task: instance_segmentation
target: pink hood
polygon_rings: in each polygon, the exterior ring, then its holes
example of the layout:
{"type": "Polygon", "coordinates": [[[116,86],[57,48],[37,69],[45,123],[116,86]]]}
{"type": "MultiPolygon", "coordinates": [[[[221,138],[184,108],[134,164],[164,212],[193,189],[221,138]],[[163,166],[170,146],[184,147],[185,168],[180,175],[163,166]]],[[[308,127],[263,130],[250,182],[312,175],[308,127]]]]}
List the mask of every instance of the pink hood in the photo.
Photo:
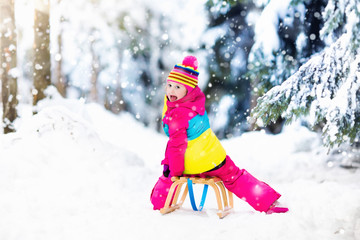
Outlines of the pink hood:
{"type": "Polygon", "coordinates": [[[205,111],[205,96],[204,94],[198,86],[196,86],[193,90],[184,97],[174,102],[166,101],[167,106],[167,110],[166,115],[174,109],[176,108],[183,107],[188,109],[197,113],[197,114],[204,115],[205,111]]]}

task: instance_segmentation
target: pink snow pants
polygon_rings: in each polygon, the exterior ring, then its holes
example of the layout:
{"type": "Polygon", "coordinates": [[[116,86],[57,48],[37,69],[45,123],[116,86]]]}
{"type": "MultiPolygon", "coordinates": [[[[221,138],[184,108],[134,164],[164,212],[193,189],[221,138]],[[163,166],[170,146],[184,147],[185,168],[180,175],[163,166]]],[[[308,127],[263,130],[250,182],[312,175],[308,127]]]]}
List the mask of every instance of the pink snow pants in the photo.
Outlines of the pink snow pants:
{"type": "Polygon", "coordinates": [[[236,195],[238,197],[242,199],[252,206],[255,210],[263,212],[268,210],[269,208],[281,195],[278,193],[267,184],[258,180],[245,170],[243,169],[239,169],[230,158],[229,156],[226,156],[226,161],[225,165],[218,169],[200,174],[199,177],[212,177],[216,176],[222,180],[226,188],[236,195]]]}

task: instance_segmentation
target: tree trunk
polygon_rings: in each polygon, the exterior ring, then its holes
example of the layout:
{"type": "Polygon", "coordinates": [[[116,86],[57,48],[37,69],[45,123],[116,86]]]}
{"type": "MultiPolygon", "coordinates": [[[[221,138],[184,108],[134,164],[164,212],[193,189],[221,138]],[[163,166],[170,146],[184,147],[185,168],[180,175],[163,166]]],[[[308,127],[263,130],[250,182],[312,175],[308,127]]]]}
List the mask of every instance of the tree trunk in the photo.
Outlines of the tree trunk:
{"type": "Polygon", "coordinates": [[[97,86],[98,78],[100,71],[100,65],[99,58],[95,52],[94,46],[95,40],[91,40],[90,43],[90,52],[92,57],[91,70],[91,82],[90,99],[95,102],[98,102],[98,90],[97,86]]]}
{"type": "Polygon", "coordinates": [[[17,98],[17,72],[16,68],[17,62],[16,52],[17,48],[16,37],[16,31],[14,13],[14,0],[0,0],[0,46],[0,53],[1,57],[0,64],[0,76],[2,84],[1,90],[3,109],[3,119],[4,133],[14,132],[15,131],[13,123],[17,116],[16,107],[18,103],[17,98]]]}
{"type": "Polygon", "coordinates": [[[50,9],[49,1],[45,0],[34,0],[35,8],[34,31],[34,53],[33,72],[34,80],[33,101],[33,106],[37,105],[37,102],[45,97],[44,90],[51,84],[50,61],[50,39],[49,32],[50,34],[49,15],[49,7],[50,9]]]}
{"type": "Polygon", "coordinates": [[[116,78],[116,83],[114,95],[112,98],[107,92],[105,104],[105,108],[116,114],[117,114],[126,109],[126,105],[123,97],[121,85],[122,73],[121,64],[122,66],[122,52],[119,48],[118,54],[119,52],[119,59],[118,57],[119,63],[118,62],[119,66],[118,72],[116,78]],[[111,99],[111,101],[108,100],[111,99]]]}
{"type": "Polygon", "coordinates": [[[67,83],[66,79],[62,72],[62,31],[61,31],[58,36],[58,46],[59,50],[56,56],[56,87],[59,92],[62,95],[60,96],[66,97],[66,93],[67,83]]]}
{"type": "Polygon", "coordinates": [[[122,90],[120,82],[120,80],[118,80],[118,84],[117,85],[115,94],[116,96],[116,101],[115,108],[116,112],[114,113],[118,113],[125,110],[126,109],[126,105],[122,94],[122,90]]]}
{"type": "Polygon", "coordinates": [[[65,77],[62,72],[62,29],[58,35],[58,52],[55,58],[56,62],[56,74],[57,72],[56,81],[56,85],[57,89],[62,96],[65,97],[66,97],[67,84],[67,81],[65,77]]]}
{"type": "MultiPolygon", "coordinates": [[[[64,17],[62,16],[61,15],[59,20],[60,26],[60,30],[58,34],[57,41],[58,39],[58,52],[55,57],[56,65],[56,85],[57,89],[62,96],[65,97],[66,97],[67,91],[66,93],[67,87],[67,80],[63,74],[62,63],[62,43],[63,45],[62,39],[62,35],[63,31],[62,26],[64,21],[64,17]]],[[[61,3],[61,0],[59,0],[57,1],[58,7],[61,3]]]]}

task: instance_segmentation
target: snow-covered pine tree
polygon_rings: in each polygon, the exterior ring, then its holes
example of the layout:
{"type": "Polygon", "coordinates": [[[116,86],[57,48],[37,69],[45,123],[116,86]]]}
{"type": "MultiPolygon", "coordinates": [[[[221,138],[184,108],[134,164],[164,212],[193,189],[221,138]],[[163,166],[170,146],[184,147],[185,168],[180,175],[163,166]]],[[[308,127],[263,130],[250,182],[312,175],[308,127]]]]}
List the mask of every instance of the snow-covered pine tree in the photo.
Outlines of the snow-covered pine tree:
{"type": "MultiPolygon", "coordinates": [[[[322,50],[325,45],[319,36],[323,21],[320,14],[326,5],[326,1],[288,0],[281,1],[277,0],[272,0],[267,3],[262,1],[253,1],[258,7],[265,6],[257,20],[256,18],[254,43],[249,56],[248,70],[247,75],[251,81],[252,88],[251,109],[255,107],[257,98],[262,95],[273,87],[279,85],[292,75],[311,55],[322,50]]],[[[283,119],[279,120],[267,127],[271,132],[277,133],[281,130],[283,119]]],[[[251,128],[255,128],[253,124],[251,128]]]]}
{"type": "Polygon", "coordinates": [[[353,143],[359,141],[360,131],[360,54],[359,50],[360,42],[359,36],[360,28],[360,5],[357,0],[344,0],[340,1],[330,0],[322,14],[325,20],[321,33],[321,38],[330,45],[321,52],[313,56],[294,74],[279,86],[274,87],[258,100],[258,105],[252,110],[252,120],[262,121],[265,125],[281,116],[290,122],[294,119],[304,115],[308,115],[312,126],[318,125],[322,126],[323,138],[324,145],[331,148],[336,144],[340,145],[345,142],[353,143]]]}

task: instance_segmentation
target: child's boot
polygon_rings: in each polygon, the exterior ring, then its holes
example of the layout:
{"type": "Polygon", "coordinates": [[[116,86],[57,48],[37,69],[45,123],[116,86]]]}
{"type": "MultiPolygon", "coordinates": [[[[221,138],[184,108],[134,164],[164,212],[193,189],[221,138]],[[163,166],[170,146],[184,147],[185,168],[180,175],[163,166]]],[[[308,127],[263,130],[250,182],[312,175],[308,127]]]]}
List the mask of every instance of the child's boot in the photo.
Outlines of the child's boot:
{"type": "Polygon", "coordinates": [[[270,207],[266,212],[266,214],[279,213],[285,213],[289,211],[290,210],[286,207],[283,207],[279,206],[279,202],[277,200],[275,203],[270,206],[270,207]]]}

